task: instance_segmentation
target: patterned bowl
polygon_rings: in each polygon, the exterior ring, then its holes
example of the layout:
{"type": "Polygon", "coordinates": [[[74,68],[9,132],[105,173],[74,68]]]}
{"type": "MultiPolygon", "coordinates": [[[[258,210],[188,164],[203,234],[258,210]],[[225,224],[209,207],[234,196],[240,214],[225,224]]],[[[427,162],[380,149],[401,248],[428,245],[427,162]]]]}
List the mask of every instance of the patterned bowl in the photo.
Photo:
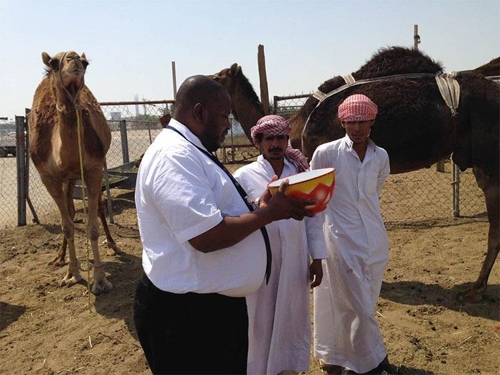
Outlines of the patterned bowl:
{"type": "Polygon", "coordinates": [[[313,212],[318,213],[326,209],[327,204],[333,195],[335,184],[335,168],[324,168],[322,169],[312,170],[300,173],[276,180],[268,184],[267,186],[273,196],[277,192],[282,181],[288,178],[289,182],[289,185],[285,192],[285,195],[299,199],[313,199],[317,201],[312,210],[313,212]]]}

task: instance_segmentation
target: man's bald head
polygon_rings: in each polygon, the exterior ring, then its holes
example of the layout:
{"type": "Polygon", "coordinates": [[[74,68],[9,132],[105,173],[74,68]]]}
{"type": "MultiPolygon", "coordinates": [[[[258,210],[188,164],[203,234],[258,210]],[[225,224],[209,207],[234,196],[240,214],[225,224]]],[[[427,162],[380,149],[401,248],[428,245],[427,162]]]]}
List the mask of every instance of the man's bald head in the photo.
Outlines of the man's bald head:
{"type": "Polygon", "coordinates": [[[181,85],[177,94],[175,108],[173,118],[188,128],[194,135],[198,137],[207,150],[211,152],[217,150],[222,144],[228,132],[231,128],[231,123],[228,118],[231,112],[231,101],[228,91],[221,84],[206,76],[200,75],[196,75],[186,79],[181,85]]]}
{"type": "Polygon", "coordinates": [[[197,75],[187,78],[181,85],[177,93],[174,114],[173,118],[181,122],[186,113],[190,111],[197,103],[204,105],[210,104],[214,100],[218,100],[221,94],[229,95],[226,88],[214,80],[204,75],[197,75]]]}

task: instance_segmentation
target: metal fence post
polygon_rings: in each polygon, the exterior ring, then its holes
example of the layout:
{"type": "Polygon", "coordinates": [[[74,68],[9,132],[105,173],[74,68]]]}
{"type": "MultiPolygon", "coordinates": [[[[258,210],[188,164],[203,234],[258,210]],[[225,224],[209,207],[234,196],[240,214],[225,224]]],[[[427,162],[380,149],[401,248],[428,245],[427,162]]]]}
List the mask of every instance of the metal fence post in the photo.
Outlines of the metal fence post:
{"type": "Polygon", "coordinates": [[[111,194],[110,190],[109,173],[108,175],[107,161],[105,157],[104,160],[104,171],[103,175],[104,179],[106,194],[107,205],[108,209],[108,213],[109,219],[111,224],[114,224],[114,219],[113,212],[111,194]]]}
{"type": "Polygon", "coordinates": [[[460,215],[460,171],[458,167],[455,163],[451,162],[453,163],[453,183],[452,181],[453,189],[453,217],[459,217],[460,215]]]}
{"type": "Polygon", "coordinates": [[[16,130],[16,148],[17,146],[16,154],[17,176],[18,217],[18,226],[25,226],[27,222],[26,215],[27,180],[26,157],[26,149],[25,144],[26,140],[25,129],[25,118],[22,116],[15,116],[16,130]]]}
{"type": "Polygon", "coordinates": [[[149,143],[152,144],[153,141],[151,131],[151,122],[149,121],[146,123],[147,125],[149,139],[149,143]]]}
{"type": "Polygon", "coordinates": [[[127,131],[126,120],[120,120],[119,124],[121,137],[122,150],[123,164],[125,164],[129,163],[129,153],[128,144],[127,131]]]}

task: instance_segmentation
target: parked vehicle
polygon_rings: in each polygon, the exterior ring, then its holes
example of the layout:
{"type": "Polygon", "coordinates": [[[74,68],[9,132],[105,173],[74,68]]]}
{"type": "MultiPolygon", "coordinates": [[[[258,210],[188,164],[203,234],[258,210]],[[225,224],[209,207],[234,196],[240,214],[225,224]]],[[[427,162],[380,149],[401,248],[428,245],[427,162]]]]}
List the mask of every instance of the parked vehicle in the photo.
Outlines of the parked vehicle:
{"type": "Polygon", "coordinates": [[[16,142],[15,133],[7,133],[4,135],[0,135],[0,157],[7,157],[10,153],[12,156],[16,156],[16,142]]]}

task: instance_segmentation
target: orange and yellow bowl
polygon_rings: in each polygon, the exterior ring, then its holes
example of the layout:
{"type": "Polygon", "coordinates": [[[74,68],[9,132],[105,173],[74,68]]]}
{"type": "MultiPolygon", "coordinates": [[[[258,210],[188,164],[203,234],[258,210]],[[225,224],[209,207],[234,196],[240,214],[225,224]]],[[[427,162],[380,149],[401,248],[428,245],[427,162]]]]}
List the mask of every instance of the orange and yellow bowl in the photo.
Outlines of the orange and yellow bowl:
{"type": "Polygon", "coordinates": [[[312,170],[300,173],[276,180],[268,184],[267,186],[273,196],[277,192],[282,181],[288,178],[289,184],[285,192],[285,195],[298,199],[309,200],[316,200],[316,203],[311,211],[318,213],[326,209],[327,204],[330,200],[332,198],[335,186],[335,168],[324,168],[322,169],[312,170]]]}

